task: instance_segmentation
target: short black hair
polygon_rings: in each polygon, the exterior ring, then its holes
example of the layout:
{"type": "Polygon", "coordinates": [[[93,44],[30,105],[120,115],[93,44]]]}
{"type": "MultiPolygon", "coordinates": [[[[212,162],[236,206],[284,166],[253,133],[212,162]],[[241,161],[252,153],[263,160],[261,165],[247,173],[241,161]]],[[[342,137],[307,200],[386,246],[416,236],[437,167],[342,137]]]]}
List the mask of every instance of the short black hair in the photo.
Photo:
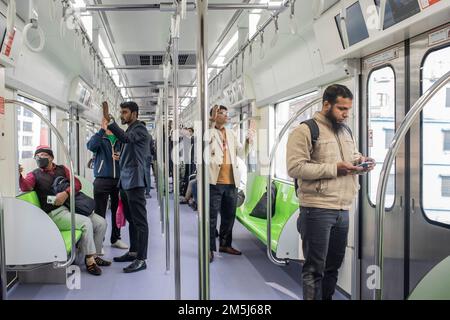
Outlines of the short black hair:
{"type": "Polygon", "coordinates": [[[210,109],[210,116],[212,116],[212,114],[214,107],[218,107],[218,111],[223,110],[228,110],[227,107],[226,107],[222,105],[216,105],[210,109]]]}
{"type": "Polygon", "coordinates": [[[352,93],[346,86],[338,84],[332,84],[325,89],[323,96],[323,102],[328,101],[332,106],[336,104],[337,100],[338,97],[347,98],[353,100],[353,95],[352,93]]]}
{"type": "Polygon", "coordinates": [[[137,104],[135,102],[131,101],[127,101],[120,104],[120,106],[122,109],[126,108],[130,110],[132,113],[135,112],[139,115],[139,108],[137,104]]]}
{"type": "Polygon", "coordinates": [[[189,130],[193,133],[194,133],[194,128],[190,127],[186,129],[189,130]]]}

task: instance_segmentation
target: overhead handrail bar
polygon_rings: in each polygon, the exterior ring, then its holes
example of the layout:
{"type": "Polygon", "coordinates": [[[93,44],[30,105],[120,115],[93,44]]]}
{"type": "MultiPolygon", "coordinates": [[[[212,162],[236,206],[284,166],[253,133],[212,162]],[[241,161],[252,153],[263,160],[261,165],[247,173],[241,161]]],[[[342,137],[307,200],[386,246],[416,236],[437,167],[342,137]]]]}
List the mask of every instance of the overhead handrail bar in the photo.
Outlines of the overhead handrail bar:
{"type": "MultiPolygon", "coordinates": [[[[106,5],[105,4],[99,5],[88,5],[88,6],[79,8],[81,12],[92,11],[102,12],[109,11],[137,11],[152,10],[164,12],[174,12],[177,10],[177,6],[172,2],[159,2],[161,3],[147,4],[128,4],[106,5]]],[[[254,9],[267,10],[271,11],[279,9],[286,4],[278,2],[268,2],[266,3],[214,3],[208,4],[208,10],[234,10],[245,9],[250,10],[254,9]]],[[[197,7],[195,2],[188,2],[186,7],[187,11],[194,11],[197,7]]]]}
{"type": "Polygon", "coordinates": [[[288,265],[289,259],[279,259],[272,253],[271,244],[272,237],[271,233],[272,225],[272,200],[271,196],[272,170],[275,155],[280,143],[284,136],[291,126],[297,119],[301,115],[306,111],[315,105],[322,102],[322,98],[316,98],[298,110],[292,118],[284,125],[273,146],[270,154],[269,163],[269,168],[267,180],[267,246],[267,255],[270,261],[279,266],[283,266],[288,265]]]}
{"type": "Polygon", "coordinates": [[[65,263],[56,262],[52,263],[54,268],[65,268],[71,265],[74,261],[76,256],[75,252],[76,248],[75,221],[75,213],[74,209],[75,205],[75,187],[74,168],[72,159],[67,148],[64,143],[64,139],[56,127],[38,111],[28,104],[24,102],[10,99],[5,99],[5,105],[8,104],[17,105],[23,107],[38,116],[50,129],[55,135],[58,141],[62,146],[63,151],[69,166],[70,172],[70,179],[69,177],[70,189],[71,191],[69,195],[70,202],[71,226],[71,248],[70,257],[65,263]]]}
{"type": "Polygon", "coordinates": [[[389,175],[394,160],[406,135],[410,129],[410,128],[420,115],[422,111],[429,101],[433,98],[436,93],[446,85],[450,77],[450,71],[449,71],[433,84],[417,101],[410,110],[402,121],[392,140],[384,160],[380,175],[380,179],[377,186],[376,219],[375,256],[375,264],[378,268],[379,275],[377,283],[378,285],[374,292],[374,299],[381,300],[383,291],[383,266],[384,262],[383,251],[383,242],[384,234],[383,234],[385,207],[385,199],[389,175]]]}

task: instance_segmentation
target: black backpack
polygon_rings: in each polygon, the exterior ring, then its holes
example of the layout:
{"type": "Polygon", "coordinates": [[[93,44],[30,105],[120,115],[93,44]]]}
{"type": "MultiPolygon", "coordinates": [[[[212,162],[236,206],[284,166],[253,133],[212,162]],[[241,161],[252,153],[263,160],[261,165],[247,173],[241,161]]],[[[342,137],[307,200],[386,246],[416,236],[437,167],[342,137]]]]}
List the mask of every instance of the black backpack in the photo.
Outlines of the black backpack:
{"type": "MultiPolygon", "coordinates": [[[[319,137],[320,133],[320,131],[316,121],[312,118],[304,121],[300,123],[300,125],[304,123],[305,124],[309,127],[313,149],[314,149],[316,143],[319,137]]],[[[348,132],[352,138],[353,140],[353,135],[351,129],[347,125],[343,124],[343,126],[348,132]]],[[[294,179],[295,189],[296,193],[298,189],[298,179],[294,179]]]]}

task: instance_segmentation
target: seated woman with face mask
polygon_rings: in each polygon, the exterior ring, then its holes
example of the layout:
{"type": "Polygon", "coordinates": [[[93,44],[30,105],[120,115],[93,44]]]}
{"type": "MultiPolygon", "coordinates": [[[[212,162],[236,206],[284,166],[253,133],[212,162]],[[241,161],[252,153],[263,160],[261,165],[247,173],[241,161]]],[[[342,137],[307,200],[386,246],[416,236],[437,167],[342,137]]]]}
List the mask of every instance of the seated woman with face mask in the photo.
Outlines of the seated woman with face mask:
{"type": "MultiPolygon", "coordinates": [[[[70,173],[69,169],[61,165],[57,165],[53,163],[54,157],[53,152],[49,146],[39,146],[36,150],[34,155],[38,168],[31,172],[25,177],[22,176],[23,167],[19,166],[19,179],[20,189],[25,192],[34,190],[37,194],[42,208],[55,223],[60,230],[69,230],[71,226],[71,215],[69,209],[63,205],[68,198],[71,191],[69,187],[65,190],[55,195],[52,188],[55,179],[59,177],[70,178],[70,173]]],[[[85,262],[88,273],[95,275],[100,275],[101,273],[99,266],[108,266],[112,263],[97,256],[101,254],[105,234],[107,226],[106,220],[93,212],[89,217],[77,214],[75,220],[76,228],[82,230],[79,247],[82,253],[85,257],[85,262]]],[[[81,189],[81,182],[75,177],[75,192],[78,193],[81,189]]]]}

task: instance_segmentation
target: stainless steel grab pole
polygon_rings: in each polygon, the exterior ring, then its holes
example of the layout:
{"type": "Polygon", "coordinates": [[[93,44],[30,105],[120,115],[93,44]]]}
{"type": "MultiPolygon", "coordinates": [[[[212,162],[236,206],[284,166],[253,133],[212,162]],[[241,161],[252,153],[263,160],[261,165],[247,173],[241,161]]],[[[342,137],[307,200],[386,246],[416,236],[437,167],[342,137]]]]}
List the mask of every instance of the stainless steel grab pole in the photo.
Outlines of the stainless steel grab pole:
{"type": "Polygon", "coordinates": [[[165,203],[164,207],[165,215],[165,231],[166,257],[166,272],[170,272],[170,228],[169,205],[170,197],[169,190],[169,180],[170,176],[169,161],[170,157],[169,150],[169,142],[171,133],[169,126],[169,107],[168,92],[169,90],[168,81],[166,78],[165,83],[164,95],[165,119],[165,133],[164,137],[165,141],[165,161],[164,165],[165,171],[164,181],[165,187],[165,203]]]}
{"type": "Polygon", "coordinates": [[[200,132],[197,133],[197,148],[201,147],[201,152],[197,152],[199,156],[197,160],[197,166],[198,203],[199,259],[199,300],[210,300],[210,294],[209,253],[210,248],[209,237],[210,232],[209,223],[209,187],[208,164],[205,160],[209,159],[209,155],[207,154],[208,144],[204,139],[204,135],[209,129],[208,96],[208,79],[207,56],[208,52],[207,47],[207,16],[208,0],[197,0],[197,19],[198,23],[197,40],[197,88],[198,104],[200,119],[200,132]]]}
{"type": "Polygon", "coordinates": [[[0,292],[0,300],[7,300],[7,283],[6,262],[6,254],[5,235],[4,220],[5,222],[4,215],[4,207],[3,196],[0,191],[0,287],[1,285],[0,292]]]}
{"type": "Polygon", "coordinates": [[[374,299],[381,300],[383,292],[383,266],[384,268],[383,246],[384,234],[383,234],[385,207],[385,199],[388,179],[393,163],[403,141],[410,128],[420,115],[423,109],[434,95],[447,84],[450,78],[450,71],[449,71],[431,86],[418,100],[404,118],[394,136],[384,160],[377,188],[376,207],[376,220],[375,255],[375,264],[378,268],[379,276],[377,281],[379,286],[374,290],[374,299]]]}
{"type": "Polygon", "coordinates": [[[53,267],[56,268],[66,268],[74,262],[76,256],[75,253],[76,248],[75,225],[75,213],[74,209],[75,205],[75,192],[73,192],[75,189],[74,168],[72,159],[61,135],[55,126],[39,112],[32,107],[28,104],[21,101],[15,100],[6,99],[4,104],[10,104],[17,105],[21,106],[30,111],[39,117],[49,128],[55,135],[58,141],[61,145],[64,153],[68,162],[69,167],[71,174],[69,180],[71,191],[69,195],[70,202],[71,224],[71,249],[70,258],[64,263],[54,262],[53,267]]]}
{"type": "Polygon", "coordinates": [[[173,103],[174,109],[173,113],[174,117],[174,134],[173,138],[174,142],[173,165],[173,194],[174,201],[173,205],[174,213],[174,257],[175,279],[175,300],[181,300],[181,262],[180,255],[181,251],[180,228],[180,217],[179,194],[179,131],[178,84],[178,66],[179,44],[179,31],[175,30],[174,29],[172,37],[172,45],[173,77],[173,103]]]}
{"type": "Polygon", "coordinates": [[[156,124],[157,142],[156,148],[157,150],[157,187],[159,208],[160,212],[161,234],[164,234],[164,203],[163,199],[164,195],[163,177],[164,173],[163,168],[163,157],[164,159],[163,150],[163,136],[162,132],[163,128],[163,124],[162,107],[161,105],[163,102],[161,98],[156,107],[157,125],[156,124]]]}
{"type": "Polygon", "coordinates": [[[270,261],[277,265],[284,266],[288,264],[288,259],[281,260],[274,256],[271,246],[272,240],[271,227],[272,229],[272,201],[271,197],[272,169],[275,155],[281,141],[286,133],[297,118],[313,106],[322,102],[322,98],[316,98],[298,110],[294,116],[284,125],[273,146],[270,154],[269,163],[269,168],[267,180],[267,245],[266,249],[267,255],[270,261]]]}

